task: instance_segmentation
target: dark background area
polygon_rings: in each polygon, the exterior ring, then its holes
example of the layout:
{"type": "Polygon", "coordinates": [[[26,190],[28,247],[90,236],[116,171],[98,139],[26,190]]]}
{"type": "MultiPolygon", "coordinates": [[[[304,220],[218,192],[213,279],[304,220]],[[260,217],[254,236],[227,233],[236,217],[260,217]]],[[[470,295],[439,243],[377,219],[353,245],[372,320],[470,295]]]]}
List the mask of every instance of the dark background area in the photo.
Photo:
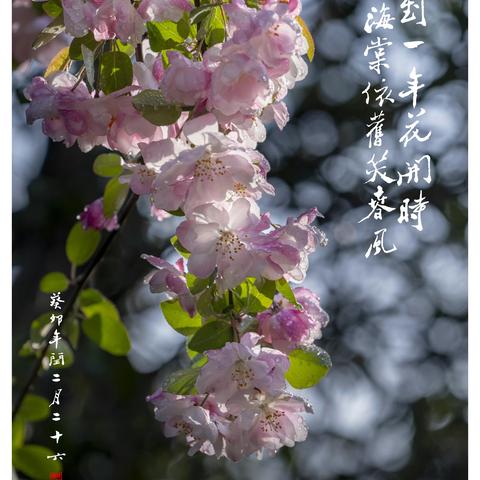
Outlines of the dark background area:
{"type": "MultiPolygon", "coordinates": [[[[418,149],[400,147],[408,104],[397,102],[388,110],[384,141],[390,150],[389,166],[403,171],[405,161],[429,152],[435,165],[432,185],[421,185],[429,201],[422,233],[398,222],[395,212],[382,222],[399,251],[387,256],[363,257],[379,224],[358,221],[370,211],[367,205],[375,189],[365,183],[365,166],[370,157],[365,126],[372,111],[360,93],[373,78],[362,53],[368,42],[362,27],[368,11],[378,1],[305,0],[303,15],[315,37],[317,52],[308,77],[287,97],[292,119],[282,133],[272,126],[266,142],[259,147],[272,164],[271,178],[278,195],[262,202],[278,223],[315,205],[325,216],[321,226],[329,238],[329,245],[312,256],[306,286],[318,292],[331,321],[318,345],[330,352],[334,368],[316,388],[300,392],[314,404],[315,414],[307,418],[311,430],[307,441],[291,449],[283,448],[277,457],[260,462],[251,458],[236,464],[196,455],[190,459],[180,442],[165,439],[144,397],[154,391],[166,374],[186,364],[181,338],[165,324],[157,300],[143,285],[142,278],[150,269],[139,257],[143,252],[174,258],[168,243],[178,221],[175,217],[153,224],[143,201],[133,211],[89,283],[116,302],[134,344],[128,358],[113,358],[82,337],[73,366],[63,371],[62,436],[66,478],[132,480],[200,479],[329,480],[448,480],[467,479],[467,47],[467,5],[464,1],[426,0],[428,28],[399,25],[399,8],[389,3],[397,20],[390,39],[388,82],[396,94],[405,87],[413,63],[424,76],[420,105],[425,108],[424,126],[432,131],[432,139],[418,149]],[[427,43],[417,50],[406,50],[401,42],[421,38],[427,43]]],[[[81,208],[101,195],[105,183],[93,174],[90,166],[98,151],[87,154],[46,141],[38,124],[31,128],[24,124],[24,107],[14,94],[13,261],[14,395],[25,380],[32,361],[15,355],[27,338],[31,320],[48,310],[48,295],[38,292],[38,282],[46,272],[57,270],[69,273],[63,242],[81,208]]],[[[50,420],[34,424],[28,440],[54,449],[50,420]]],[[[14,90],[19,93],[41,66],[35,64],[14,73],[14,90]]],[[[397,208],[403,197],[418,195],[416,188],[387,187],[388,200],[397,208]]],[[[53,389],[46,374],[36,384],[35,391],[50,397],[53,389]]]]}

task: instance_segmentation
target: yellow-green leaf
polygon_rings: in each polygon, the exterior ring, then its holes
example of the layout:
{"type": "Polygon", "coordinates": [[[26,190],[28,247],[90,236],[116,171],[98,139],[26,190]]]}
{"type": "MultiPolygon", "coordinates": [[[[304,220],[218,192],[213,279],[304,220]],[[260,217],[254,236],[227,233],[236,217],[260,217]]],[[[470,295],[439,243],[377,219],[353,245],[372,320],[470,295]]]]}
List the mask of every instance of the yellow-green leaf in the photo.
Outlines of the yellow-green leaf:
{"type": "Polygon", "coordinates": [[[53,451],[43,446],[30,444],[32,445],[25,445],[14,449],[12,455],[13,467],[34,480],[45,480],[50,478],[50,473],[62,471],[62,465],[60,461],[55,461],[46,457],[54,455],[53,451]]]}
{"type": "Polygon", "coordinates": [[[312,35],[307,25],[303,19],[299,16],[298,15],[297,20],[297,21],[302,29],[302,32],[307,42],[308,46],[307,56],[310,62],[312,62],[314,57],[315,51],[315,43],[312,35]]]}
{"type": "Polygon", "coordinates": [[[128,193],[128,184],[120,183],[119,178],[114,176],[107,184],[104,191],[103,202],[103,209],[105,217],[108,218],[112,217],[121,207],[128,193]]]}
{"type": "Polygon", "coordinates": [[[32,422],[43,420],[43,419],[48,417],[49,411],[49,404],[48,400],[38,395],[32,394],[27,394],[24,399],[22,403],[18,412],[18,417],[25,421],[32,422]]]}
{"type": "Polygon", "coordinates": [[[292,387],[302,389],[311,387],[320,381],[328,372],[332,365],[330,357],[327,352],[313,345],[302,349],[295,349],[289,353],[290,366],[286,373],[285,377],[292,387]]]}
{"type": "Polygon", "coordinates": [[[69,281],[67,277],[61,272],[50,272],[43,277],[40,282],[40,290],[45,293],[60,292],[67,290],[69,285],[69,281]]]}
{"type": "Polygon", "coordinates": [[[67,238],[66,247],[66,253],[67,257],[71,263],[77,266],[83,265],[85,263],[89,260],[95,251],[100,241],[101,237],[100,233],[96,230],[90,229],[84,229],[81,223],[77,222],[71,230],[67,238]]]}
{"type": "Polygon", "coordinates": [[[80,301],[81,309],[86,318],[82,323],[82,328],[85,334],[93,341],[98,344],[100,348],[114,355],[126,355],[129,351],[131,346],[127,331],[114,304],[99,292],[91,289],[83,291],[80,297],[80,301]]]}
{"type": "Polygon", "coordinates": [[[45,79],[46,78],[53,73],[64,70],[64,69],[67,64],[69,60],[69,47],[65,47],[58,52],[53,58],[49,64],[44,74],[45,79]]]}
{"type": "Polygon", "coordinates": [[[192,317],[184,310],[177,299],[163,302],[160,305],[165,318],[172,328],[184,335],[190,335],[196,332],[202,325],[201,315],[197,314],[193,317],[192,317]]]}

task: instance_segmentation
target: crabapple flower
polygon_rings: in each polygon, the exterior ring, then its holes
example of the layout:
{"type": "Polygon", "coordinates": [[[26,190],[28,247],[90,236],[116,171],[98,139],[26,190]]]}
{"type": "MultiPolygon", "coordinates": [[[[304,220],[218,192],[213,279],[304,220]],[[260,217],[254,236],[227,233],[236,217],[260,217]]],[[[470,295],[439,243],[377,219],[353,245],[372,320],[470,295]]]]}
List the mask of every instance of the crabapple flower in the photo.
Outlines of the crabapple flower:
{"type": "Polygon", "coordinates": [[[145,278],[144,282],[148,284],[152,293],[166,293],[174,298],[178,298],[183,309],[192,317],[195,315],[195,301],[187,286],[183,259],[181,258],[173,265],[163,259],[154,256],[143,254],[142,258],[147,261],[157,269],[151,273],[145,278]]]}
{"type": "Polygon", "coordinates": [[[86,206],[83,211],[79,214],[78,218],[84,229],[104,230],[109,231],[117,230],[119,228],[118,219],[116,214],[109,218],[105,217],[103,207],[103,198],[99,198],[86,206]]]}
{"type": "Polygon", "coordinates": [[[123,42],[139,43],[145,30],[144,22],[135,8],[129,0],[62,0],[66,32],[75,37],[81,37],[92,31],[96,41],[112,39],[117,37],[123,42]]]}
{"type": "Polygon", "coordinates": [[[188,454],[192,455],[198,451],[208,455],[221,454],[223,450],[223,439],[218,433],[217,421],[221,421],[222,413],[214,400],[210,398],[205,401],[203,396],[180,396],[160,390],[146,399],[155,406],[155,418],[164,424],[164,433],[166,437],[173,437],[179,435],[183,435],[187,444],[190,448],[188,454]]]}
{"type": "Polygon", "coordinates": [[[126,163],[122,166],[129,172],[121,177],[120,181],[124,183],[129,183],[129,187],[135,194],[140,195],[152,194],[154,190],[153,184],[163,164],[175,160],[181,151],[188,148],[184,142],[176,139],[166,139],[164,140],[154,141],[150,143],[139,143],[138,145],[143,157],[143,163],[126,163]]]}
{"type": "Polygon", "coordinates": [[[287,280],[299,282],[304,279],[308,268],[308,256],[316,250],[317,246],[326,246],[326,235],[316,227],[311,225],[320,214],[315,207],[295,218],[289,217],[286,225],[275,229],[263,236],[259,236],[256,241],[257,251],[261,251],[264,258],[264,268],[261,275],[275,281],[283,276],[287,280]]]}
{"type": "Polygon", "coordinates": [[[188,213],[200,205],[211,202],[220,202],[228,199],[245,197],[255,199],[259,199],[263,193],[274,194],[274,189],[266,180],[266,174],[269,169],[268,163],[262,155],[255,150],[244,148],[220,134],[209,134],[209,144],[181,151],[175,160],[163,163],[153,183],[153,202],[156,207],[169,211],[181,209],[188,213]]]}
{"type": "Polygon", "coordinates": [[[219,286],[221,290],[235,287],[248,276],[252,276],[257,267],[256,263],[253,239],[262,231],[269,227],[270,223],[267,215],[261,216],[257,205],[244,197],[231,202],[216,204],[211,203],[199,206],[190,213],[188,218],[177,227],[177,235],[180,242],[191,254],[188,260],[188,270],[199,278],[208,278],[217,267],[219,286]]]}
{"type": "Polygon", "coordinates": [[[293,19],[300,15],[301,11],[301,0],[263,0],[261,3],[261,8],[268,10],[273,10],[279,13],[286,14],[290,15],[293,19]]]}
{"type": "Polygon", "coordinates": [[[177,129],[185,120],[185,116],[181,116],[177,123],[167,127],[159,127],[147,121],[132,105],[132,97],[124,95],[125,91],[118,91],[106,96],[93,98],[84,82],[77,83],[77,78],[68,73],[60,72],[51,75],[46,79],[39,77],[34,78],[31,85],[25,90],[25,95],[31,102],[26,112],[27,123],[31,124],[35,121],[41,119],[44,133],[55,141],[63,141],[68,148],[77,142],[81,150],[85,152],[90,150],[95,146],[100,145],[131,155],[139,153],[139,143],[145,144],[167,138],[175,133],[177,129]]]}
{"type": "Polygon", "coordinates": [[[231,116],[237,114],[254,115],[263,108],[267,106],[271,97],[271,88],[266,68],[261,62],[252,57],[234,45],[230,48],[226,47],[219,49],[212,48],[206,53],[207,63],[213,71],[207,104],[207,109],[215,113],[216,111],[225,116],[231,116]]]}
{"type": "Polygon", "coordinates": [[[93,100],[102,104],[103,109],[107,112],[110,118],[107,129],[105,146],[129,155],[134,155],[138,153],[140,143],[148,143],[161,140],[167,138],[168,134],[167,127],[159,127],[147,121],[133,106],[130,96],[121,96],[116,92],[110,95],[93,100]]]}
{"type": "Polygon", "coordinates": [[[193,6],[191,2],[187,0],[142,0],[137,10],[140,15],[147,21],[156,21],[160,22],[168,20],[175,22],[177,22],[181,19],[185,12],[189,12],[192,10],[193,6]]]}
{"type": "Polygon", "coordinates": [[[208,362],[201,370],[196,383],[196,387],[200,393],[213,394],[218,402],[224,403],[235,397],[238,393],[247,394],[257,391],[267,392],[274,395],[281,391],[285,388],[285,382],[284,375],[289,365],[288,357],[280,352],[267,348],[263,348],[258,344],[260,336],[254,333],[247,333],[242,336],[240,343],[234,342],[229,342],[220,350],[207,350],[208,362]]]}
{"type": "Polygon", "coordinates": [[[325,311],[321,308],[319,297],[311,291],[305,288],[299,287],[293,290],[295,297],[301,308],[297,308],[278,293],[275,297],[274,302],[268,310],[257,315],[257,319],[259,323],[259,332],[268,343],[274,348],[287,353],[292,350],[300,346],[313,344],[314,340],[321,337],[321,330],[328,324],[329,318],[325,311]]]}
{"type": "Polygon", "coordinates": [[[207,92],[210,85],[210,79],[211,75],[202,62],[194,62],[190,60],[177,51],[171,51],[168,54],[170,64],[163,77],[161,85],[166,99],[171,102],[185,105],[192,106],[207,98],[207,92]]]}
{"type": "Polygon", "coordinates": [[[25,96],[31,102],[26,111],[27,124],[31,124],[38,119],[42,119],[42,126],[44,134],[56,141],[64,141],[67,147],[71,146],[77,141],[81,151],[88,151],[96,145],[106,142],[107,125],[110,118],[107,112],[102,109],[99,104],[95,103],[85,84],[82,82],[73,90],[77,80],[72,74],[61,72],[50,75],[47,79],[40,77],[34,77],[30,86],[25,89],[25,96]]]}
{"type": "Polygon", "coordinates": [[[308,432],[302,413],[313,413],[311,406],[303,399],[284,392],[274,396],[256,391],[253,395],[238,397],[235,403],[230,404],[228,411],[235,418],[227,427],[222,429],[225,439],[225,455],[233,461],[237,461],[244,457],[255,453],[260,460],[264,456],[271,456],[277,453],[282,446],[293,447],[296,442],[301,442],[306,439],[308,432]]]}

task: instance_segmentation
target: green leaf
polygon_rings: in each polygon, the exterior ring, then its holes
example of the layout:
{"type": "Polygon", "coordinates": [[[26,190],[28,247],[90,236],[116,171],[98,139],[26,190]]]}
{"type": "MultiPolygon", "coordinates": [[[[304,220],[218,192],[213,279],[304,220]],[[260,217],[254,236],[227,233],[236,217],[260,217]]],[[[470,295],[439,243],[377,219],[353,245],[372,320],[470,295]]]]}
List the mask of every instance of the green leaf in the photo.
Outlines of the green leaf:
{"type": "Polygon", "coordinates": [[[93,341],[98,344],[100,348],[114,355],[126,355],[129,351],[131,346],[127,331],[123,323],[121,322],[119,314],[114,304],[99,292],[91,289],[83,291],[80,297],[80,307],[86,318],[82,321],[82,328],[85,334],[93,341]]]}
{"type": "Polygon", "coordinates": [[[31,356],[35,354],[35,351],[30,340],[28,340],[23,344],[18,353],[19,357],[27,357],[31,356]]]}
{"type": "Polygon", "coordinates": [[[74,38],[71,43],[69,49],[69,55],[70,59],[79,61],[83,60],[82,45],[86,46],[91,52],[95,51],[98,46],[100,42],[96,41],[92,32],[90,32],[82,37],[74,38]]]}
{"type": "Polygon", "coordinates": [[[206,324],[198,330],[190,341],[188,346],[190,349],[200,353],[210,349],[220,349],[228,342],[233,341],[233,329],[231,325],[224,321],[213,321],[206,324]]]}
{"type": "Polygon", "coordinates": [[[156,52],[160,52],[169,49],[174,49],[183,43],[190,33],[190,24],[184,17],[180,21],[176,23],[172,21],[154,22],[147,22],[147,31],[151,49],[156,52]]]}
{"type": "Polygon", "coordinates": [[[91,229],[84,229],[80,222],[77,222],[71,230],[67,238],[66,247],[66,256],[73,265],[80,266],[86,263],[94,253],[100,241],[101,236],[99,231],[91,229]]]}
{"type": "Polygon", "coordinates": [[[133,80],[133,70],[132,63],[129,56],[123,52],[110,51],[101,55],[99,65],[99,82],[100,88],[106,95],[131,85],[133,80]]]}
{"type": "Polygon", "coordinates": [[[171,237],[170,242],[172,245],[181,256],[185,258],[189,258],[190,254],[190,252],[181,244],[176,235],[175,235],[171,237]]]}
{"type": "Polygon", "coordinates": [[[167,104],[162,94],[159,90],[147,89],[132,97],[132,103],[136,110],[140,112],[144,118],[154,125],[161,126],[171,125],[177,121],[180,116],[182,111],[180,107],[175,105],[167,104]]]}
{"type": "Polygon", "coordinates": [[[190,20],[192,24],[196,24],[200,22],[206,18],[209,13],[211,8],[213,8],[212,5],[202,5],[200,6],[195,8],[190,11],[190,20]]]}
{"type": "Polygon", "coordinates": [[[328,372],[332,365],[330,357],[327,352],[313,345],[302,349],[295,349],[289,353],[290,366],[285,376],[291,386],[298,389],[302,389],[311,387],[320,381],[328,372]]]}
{"type": "Polygon", "coordinates": [[[201,279],[190,273],[186,273],[186,279],[187,285],[191,293],[194,295],[198,294],[204,291],[210,284],[212,280],[210,277],[206,279],[201,279]]]}
{"type": "Polygon", "coordinates": [[[68,289],[70,283],[68,278],[61,272],[50,272],[43,277],[40,282],[40,290],[45,293],[62,292],[68,289]]]}
{"type": "Polygon", "coordinates": [[[46,69],[44,73],[44,78],[48,77],[52,74],[63,70],[66,66],[69,60],[68,53],[69,51],[67,46],[58,52],[57,53],[50,62],[46,69]]]}
{"type": "Polygon", "coordinates": [[[202,325],[202,320],[200,315],[196,314],[193,318],[182,308],[178,299],[162,302],[160,305],[165,318],[172,328],[173,328],[180,333],[187,336],[197,331],[202,325]]]}
{"type": "Polygon", "coordinates": [[[51,17],[54,18],[58,17],[63,11],[62,5],[60,0],[48,0],[48,1],[42,4],[42,8],[45,13],[51,17]]]}
{"type": "Polygon", "coordinates": [[[276,289],[275,286],[275,282],[268,280],[248,278],[233,290],[234,306],[236,311],[246,313],[258,313],[267,310],[272,304],[276,289]]]}
{"type": "Polygon", "coordinates": [[[125,200],[128,193],[128,184],[120,182],[118,177],[113,177],[115,178],[110,179],[105,188],[103,198],[103,211],[106,218],[112,217],[120,208],[125,200]]]}
{"type": "Polygon", "coordinates": [[[59,35],[65,30],[63,15],[59,15],[59,16],[52,20],[52,22],[40,32],[33,44],[31,49],[35,50],[47,44],[54,39],[59,35]]]}
{"type": "Polygon", "coordinates": [[[81,50],[85,69],[87,82],[91,89],[95,88],[94,87],[95,81],[95,56],[94,51],[90,50],[86,45],[81,45],[81,50]]]}
{"type": "Polygon", "coordinates": [[[259,0],[245,0],[245,4],[250,8],[259,9],[259,0]]]}
{"type": "Polygon", "coordinates": [[[26,425],[24,420],[16,416],[12,424],[12,445],[13,449],[20,447],[24,444],[25,436],[25,429],[26,425]]]}
{"type": "Polygon", "coordinates": [[[185,216],[185,214],[183,210],[179,208],[180,209],[168,211],[169,214],[173,216],[177,216],[181,217],[185,216]]]}
{"type": "Polygon", "coordinates": [[[104,298],[105,298],[103,294],[97,290],[90,288],[91,289],[86,289],[81,292],[79,299],[80,307],[83,308],[88,307],[95,304],[103,302],[104,298]]]}
{"type": "Polygon", "coordinates": [[[128,44],[129,43],[125,44],[120,40],[116,40],[115,44],[115,48],[131,57],[135,53],[135,49],[132,45],[128,44]]]}
{"type": "Polygon", "coordinates": [[[229,307],[229,302],[227,296],[227,292],[221,295],[217,295],[214,287],[209,287],[201,294],[197,301],[197,309],[201,316],[204,318],[218,317],[219,314],[223,314],[229,307]]]}
{"type": "Polygon", "coordinates": [[[97,156],[93,164],[93,171],[96,175],[104,177],[112,177],[117,176],[121,174],[123,170],[121,162],[122,162],[122,158],[120,155],[113,153],[105,153],[97,156]]]}
{"type": "Polygon", "coordinates": [[[54,452],[44,446],[29,444],[13,449],[12,455],[13,467],[34,480],[45,480],[50,478],[50,472],[62,472],[62,465],[60,461],[54,461],[46,457],[54,455],[54,452]]]}
{"type": "Polygon", "coordinates": [[[284,278],[283,278],[276,281],[276,287],[278,292],[292,304],[297,306],[299,305],[295,297],[294,293],[289,284],[284,278]]]}
{"type": "Polygon", "coordinates": [[[315,51],[315,43],[312,35],[307,25],[303,19],[299,16],[296,19],[300,26],[302,30],[303,35],[305,38],[307,42],[308,46],[307,56],[310,62],[312,62],[314,57],[315,51]]]}
{"type": "Polygon", "coordinates": [[[215,6],[211,11],[209,17],[206,21],[208,22],[208,26],[206,30],[206,35],[205,39],[207,47],[210,47],[216,44],[224,42],[225,36],[225,25],[223,7],[219,6],[215,6]]]}
{"type": "Polygon", "coordinates": [[[27,394],[24,399],[17,414],[19,418],[26,422],[34,422],[42,420],[48,417],[49,413],[49,404],[48,400],[38,395],[31,394],[27,394]]]}
{"type": "Polygon", "coordinates": [[[196,380],[200,371],[200,367],[196,367],[182,370],[175,372],[167,377],[162,386],[162,389],[168,392],[180,395],[189,395],[197,393],[195,386],[196,380]]]}

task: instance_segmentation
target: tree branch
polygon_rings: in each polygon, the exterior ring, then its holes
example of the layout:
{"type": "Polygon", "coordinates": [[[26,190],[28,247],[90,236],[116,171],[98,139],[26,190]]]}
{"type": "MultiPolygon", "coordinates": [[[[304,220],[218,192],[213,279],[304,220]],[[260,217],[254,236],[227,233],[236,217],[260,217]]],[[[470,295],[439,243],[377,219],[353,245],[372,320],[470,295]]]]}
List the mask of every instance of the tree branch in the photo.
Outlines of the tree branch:
{"type": "MultiPolygon", "coordinates": [[[[91,274],[97,265],[102,259],[109,247],[120,230],[120,228],[109,233],[102,244],[97,250],[91,260],[86,269],[80,276],[75,284],[71,295],[64,308],[63,315],[66,321],[74,306],[79,295],[91,274]]],[[[52,325],[45,338],[45,344],[35,362],[28,378],[15,403],[12,416],[14,419],[18,412],[27,393],[36,379],[44,358],[49,346],[49,342],[52,338],[56,329],[61,330],[61,326],[52,325]]],[[[138,196],[130,192],[118,215],[118,222],[121,227],[130,212],[137,201],[138,196]]]]}

